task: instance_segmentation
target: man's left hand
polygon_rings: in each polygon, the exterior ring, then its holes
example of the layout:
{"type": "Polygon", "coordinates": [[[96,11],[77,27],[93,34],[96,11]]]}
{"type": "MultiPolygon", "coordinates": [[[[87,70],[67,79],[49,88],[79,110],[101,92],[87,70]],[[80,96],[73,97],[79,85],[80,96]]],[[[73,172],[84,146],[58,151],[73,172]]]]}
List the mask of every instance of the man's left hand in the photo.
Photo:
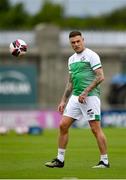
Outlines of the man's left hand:
{"type": "Polygon", "coordinates": [[[84,92],[78,97],[78,101],[81,103],[85,103],[86,102],[86,98],[88,93],[84,92]]]}

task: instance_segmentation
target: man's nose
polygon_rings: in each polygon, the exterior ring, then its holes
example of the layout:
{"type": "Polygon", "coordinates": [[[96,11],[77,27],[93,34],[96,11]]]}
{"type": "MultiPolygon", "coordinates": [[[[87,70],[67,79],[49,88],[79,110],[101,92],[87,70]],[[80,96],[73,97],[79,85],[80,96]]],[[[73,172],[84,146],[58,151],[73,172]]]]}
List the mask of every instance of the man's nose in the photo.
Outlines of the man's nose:
{"type": "Polygon", "coordinates": [[[78,44],[78,42],[75,42],[75,46],[79,45],[78,44]]]}

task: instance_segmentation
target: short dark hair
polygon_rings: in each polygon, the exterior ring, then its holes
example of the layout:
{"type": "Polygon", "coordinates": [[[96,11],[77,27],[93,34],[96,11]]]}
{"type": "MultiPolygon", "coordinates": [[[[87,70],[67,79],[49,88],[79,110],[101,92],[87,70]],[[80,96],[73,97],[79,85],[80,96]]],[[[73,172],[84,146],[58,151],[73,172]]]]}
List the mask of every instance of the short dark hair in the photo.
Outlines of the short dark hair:
{"type": "Polygon", "coordinates": [[[77,36],[82,36],[81,32],[79,31],[71,31],[69,34],[69,38],[77,36]]]}

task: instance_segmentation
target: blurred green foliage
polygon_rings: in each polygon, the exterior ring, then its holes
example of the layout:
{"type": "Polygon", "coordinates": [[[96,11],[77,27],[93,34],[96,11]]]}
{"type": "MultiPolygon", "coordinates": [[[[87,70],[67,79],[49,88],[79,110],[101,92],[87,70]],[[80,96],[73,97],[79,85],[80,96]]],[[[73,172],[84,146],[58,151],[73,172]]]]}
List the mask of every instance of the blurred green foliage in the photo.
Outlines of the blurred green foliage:
{"type": "Polygon", "coordinates": [[[64,10],[62,6],[58,4],[54,4],[49,1],[50,0],[45,0],[43,6],[41,7],[39,12],[34,15],[32,15],[25,11],[24,5],[21,3],[19,3],[13,6],[11,5],[9,0],[0,0],[0,28],[1,30],[8,29],[30,29],[34,28],[36,24],[43,23],[49,23],[58,25],[62,28],[67,29],[73,28],[75,29],[96,30],[126,30],[126,22],[125,24],[126,16],[126,7],[121,8],[111,12],[112,13],[101,15],[102,16],[90,17],[65,17],[64,14],[64,10]]]}
{"type": "Polygon", "coordinates": [[[0,0],[0,29],[14,29],[25,28],[26,25],[30,23],[29,22],[30,17],[28,13],[26,11],[25,13],[24,7],[22,3],[19,3],[12,7],[10,6],[12,5],[10,5],[8,0],[0,0]]]}

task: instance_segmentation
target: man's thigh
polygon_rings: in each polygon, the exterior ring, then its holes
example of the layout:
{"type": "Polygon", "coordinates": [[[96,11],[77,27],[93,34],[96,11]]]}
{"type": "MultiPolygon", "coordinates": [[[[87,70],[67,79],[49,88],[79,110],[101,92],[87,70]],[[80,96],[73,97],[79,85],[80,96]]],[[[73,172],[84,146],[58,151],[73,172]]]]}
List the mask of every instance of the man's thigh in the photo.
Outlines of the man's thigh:
{"type": "Polygon", "coordinates": [[[64,114],[62,115],[73,118],[75,120],[79,120],[82,116],[82,114],[79,103],[78,98],[79,97],[75,96],[72,95],[69,100],[64,111],[64,114]]]}
{"type": "Polygon", "coordinates": [[[101,118],[101,114],[100,99],[96,96],[89,96],[86,98],[86,102],[82,104],[80,104],[80,107],[83,115],[86,119],[87,121],[94,120],[98,120],[98,122],[101,118]]]}

